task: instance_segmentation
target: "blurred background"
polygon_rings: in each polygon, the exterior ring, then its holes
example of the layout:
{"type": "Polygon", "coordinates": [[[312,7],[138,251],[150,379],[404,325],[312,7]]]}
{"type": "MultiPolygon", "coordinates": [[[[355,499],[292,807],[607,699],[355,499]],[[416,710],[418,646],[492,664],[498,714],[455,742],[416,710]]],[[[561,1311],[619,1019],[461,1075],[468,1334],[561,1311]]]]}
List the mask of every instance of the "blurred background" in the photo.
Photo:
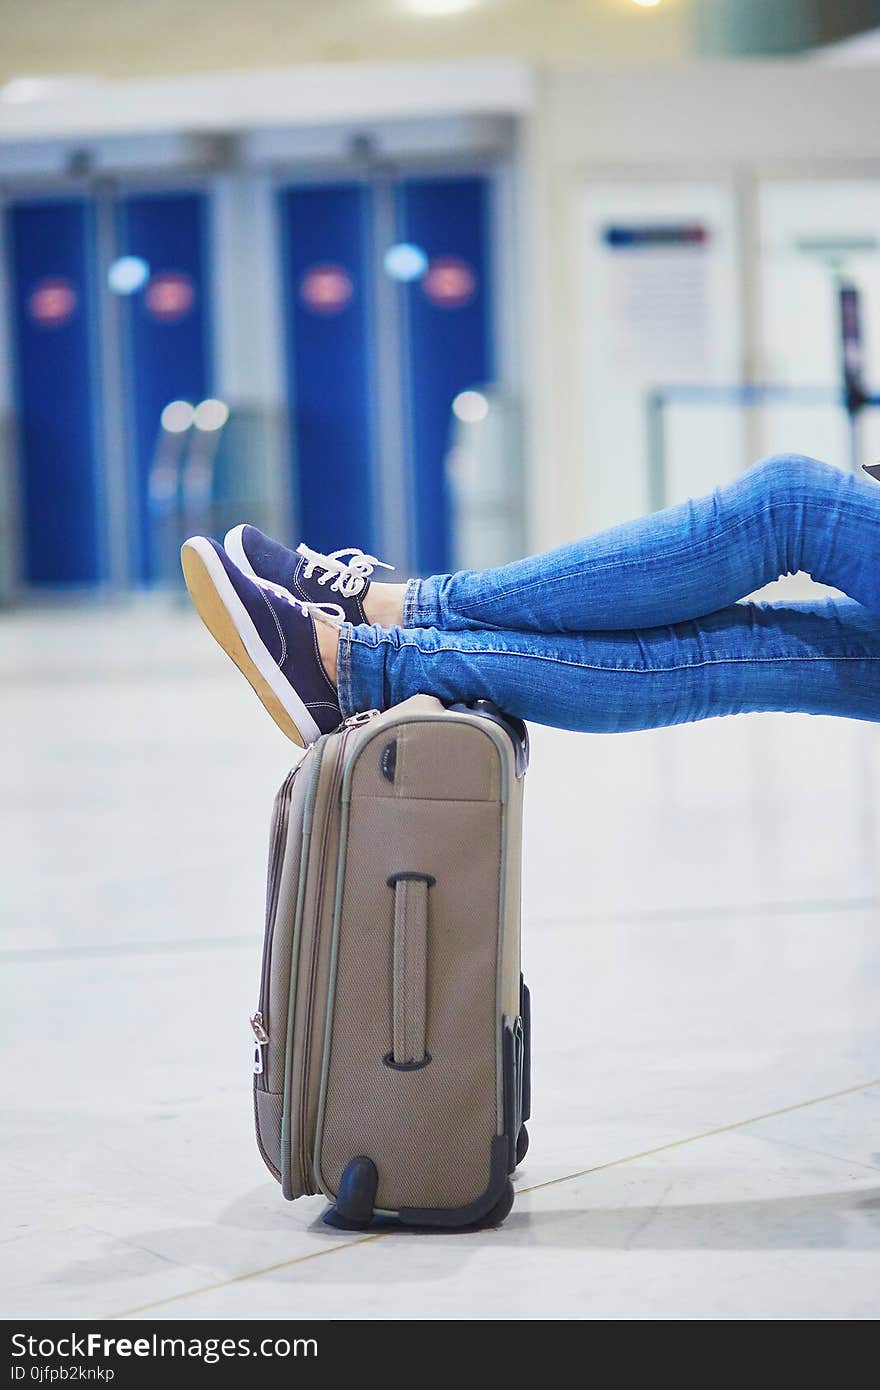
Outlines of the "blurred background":
{"type": "Polygon", "coordinates": [[[4,2],[0,81],[0,592],[7,603],[51,590],[92,595],[177,584],[177,544],[191,530],[221,531],[242,518],[324,550],[354,543],[412,573],[496,562],[709,488],[775,447],[804,450],[847,466],[880,450],[880,425],[870,399],[880,387],[880,182],[875,68],[880,49],[880,5],[856,0],[443,0],[196,0],[115,6],[100,0],[43,0],[28,8],[4,2]]]}
{"type": "MultiPolygon", "coordinates": [[[[535,1023],[532,1143],[513,1216],[500,1233],[430,1243],[373,1237],[320,1261],[344,1239],[320,1226],[321,1199],[283,1205],[252,1144],[250,1087],[268,825],[273,795],[296,754],[189,608],[179,574],[180,539],[250,521],[295,545],[363,548],[407,574],[494,564],[711,489],[773,450],[805,451],[848,470],[880,453],[880,0],[7,0],[0,3],[0,720],[5,736],[0,823],[2,1187],[11,1196],[0,1295],[8,1316],[381,1317],[876,1317],[880,790],[877,724],[768,713],[604,738],[535,727],[526,807],[523,924],[535,1023]]],[[[787,595],[811,591],[802,575],[781,584],[787,595]]]]}

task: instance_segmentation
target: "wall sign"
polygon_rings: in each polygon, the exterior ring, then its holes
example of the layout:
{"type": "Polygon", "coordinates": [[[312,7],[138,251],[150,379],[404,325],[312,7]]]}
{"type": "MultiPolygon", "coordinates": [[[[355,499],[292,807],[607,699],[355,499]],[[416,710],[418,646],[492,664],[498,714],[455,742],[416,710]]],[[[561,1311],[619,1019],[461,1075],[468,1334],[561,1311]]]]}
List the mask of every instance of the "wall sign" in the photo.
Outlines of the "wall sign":
{"type": "Polygon", "coordinates": [[[708,315],[709,300],[708,277],[710,234],[705,224],[689,222],[614,223],[601,228],[601,238],[607,258],[607,287],[610,299],[609,348],[619,370],[649,374],[657,385],[684,378],[701,379],[708,351],[709,330],[708,315]]]}
{"type": "Polygon", "coordinates": [[[618,250],[633,250],[655,248],[703,247],[709,242],[708,228],[699,224],[657,224],[629,226],[614,225],[604,228],[603,239],[610,248],[618,250]]]}

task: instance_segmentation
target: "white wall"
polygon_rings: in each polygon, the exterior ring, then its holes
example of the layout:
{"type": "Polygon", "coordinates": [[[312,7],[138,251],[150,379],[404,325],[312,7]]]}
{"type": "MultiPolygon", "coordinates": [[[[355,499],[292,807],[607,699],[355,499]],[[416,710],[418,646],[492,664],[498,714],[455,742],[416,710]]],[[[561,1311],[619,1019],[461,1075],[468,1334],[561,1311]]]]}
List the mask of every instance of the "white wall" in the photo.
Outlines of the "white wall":
{"type": "MultiPolygon", "coordinates": [[[[807,181],[773,180],[762,185],[759,205],[762,283],[762,324],[768,374],[778,381],[804,386],[836,379],[840,372],[839,289],[841,282],[856,285],[860,296],[864,379],[868,388],[880,394],[880,179],[815,179],[807,181]]],[[[769,449],[783,447],[813,454],[848,467],[850,448],[848,422],[842,410],[794,404],[768,422],[766,432],[769,449]]],[[[876,460],[880,452],[880,410],[870,410],[861,416],[858,449],[861,460],[876,460]]]]}
{"type": "Polygon", "coordinates": [[[0,101],[0,142],[43,140],[165,132],[225,132],[283,125],[317,126],[347,121],[409,120],[416,116],[435,117],[459,113],[510,113],[528,109],[531,99],[530,71],[524,63],[506,59],[465,59],[455,62],[365,63],[319,64],[121,81],[94,80],[47,86],[36,101],[0,101]]]}
{"type": "Polygon", "coordinates": [[[741,351],[742,374],[759,376],[764,369],[759,331],[761,286],[756,252],[758,187],[761,179],[880,177],[880,69],[843,69],[793,61],[714,64],[608,70],[577,68],[544,73],[539,84],[528,170],[530,200],[534,208],[529,272],[530,303],[539,305],[527,343],[530,353],[526,378],[532,382],[530,426],[530,543],[533,549],[591,529],[608,518],[608,460],[591,441],[583,410],[584,341],[588,334],[589,302],[573,288],[574,269],[581,259],[584,200],[591,188],[614,181],[645,186],[703,180],[728,189],[737,206],[739,253],[736,271],[745,320],[741,351]]]}
{"type": "Polygon", "coordinates": [[[577,358],[579,369],[578,397],[586,451],[599,465],[581,477],[581,506],[589,513],[591,526],[602,527],[704,490],[708,478],[714,483],[738,471],[738,423],[726,409],[720,429],[717,410],[664,408],[665,431],[671,436],[668,460],[659,477],[652,479],[648,451],[648,403],[658,388],[723,384],[738,380],[741,364],[741,316],[736,270],[736,205],[731,187],[703,180],[653,182],[589,181],[581,196],[577,254],[570,270],[578,291],[582,333],[577,358]],[[649,240],[658,230],[664,235],[673,229],[698,228],[705,241],[667,245],[649,240]],[[633,234],[650,238],[637,244],[609,245],[608,236],[633,234]]]}

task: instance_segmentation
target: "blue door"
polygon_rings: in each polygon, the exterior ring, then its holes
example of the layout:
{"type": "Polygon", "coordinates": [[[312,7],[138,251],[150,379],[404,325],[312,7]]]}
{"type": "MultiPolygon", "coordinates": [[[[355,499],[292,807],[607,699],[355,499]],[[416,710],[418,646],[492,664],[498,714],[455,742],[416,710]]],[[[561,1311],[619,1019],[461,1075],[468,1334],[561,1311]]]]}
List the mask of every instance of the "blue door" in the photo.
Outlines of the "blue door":
{"type": "Polygon", "coordinates": [[[489,181],[483,177],[414,178],[401,183],[398,192],[398,223],[401,240],[419,247],[428,258],[425,274],[401,287],[407,321],[406,352],[401,362],[409,428],[408,450],[412,483],[416,565],[419,573],[442,573],[448,569],[451,550],[450,513],[445,474],[453,399],[465,388],[486,384],[492,377],[491,289],[489,267],[489,181]]]}
{"type": "Polygon", "coordinates": [[[94,585],[105,576],[103,525],[99,489],[97,403],[98,357],[94,329],[94,221],[92,205],[81,197],[19,201],[7,211],[13,317],[12,341],[20,449],[24,580],[37,586],[94,585]]]}
{"type": "Polygon", "coordinates": [[[157,560],[149,491],[149,477],[163,409],[171,400],[183,399],[194,405],[210,394],[210,357],[209,273],[207,243],[207,200],[200,192],[172,192],[129,195],[118,204],[118,242],[120,255],[139,258],[146,264],[144,285],[123,299],[125,330],[125,393],[130,456],[130,541],[132,578],[148,583],[156,577],[157,560]]]}
{"type": "Polygon", "coordinates": [[[375,386],[372,367],[371,282],[373,267],[370,246],[371,199],[368,187],[358,182],[296,187],[282,193],[282,223],[287,315],[286,366],[294,452],[294,502],[299,539],[324,552],[350,544],[372,551],[377,543],[372,412],[375,386]]]}
{"type": "Polygon", "coordinates": [[[353,543],[377,553],[383,528],[380,506],[396,509],[405,522],[410,558],[418,572],[441,572],[448,566],[451,544],[445,469],[453,398],[463,389],[488,382],[493,371],[489,258],[489,179],[477,176],[402,179],[391,188],[394,235],[382,241],[379,228],[386,225],[389,189],[356,182],[291,188],[282,193],[283,243],[286,279],[288,397],[294,437],[294,489],[298,530],[309,545],[325,551],[353,543]],[[378,442],[381,408],[381,436],[404,463],[403,496],[382,495],[378,442]],[[404,259],[421,267],[414,279],[401,278],[386,257],[392,239],[417,246],[404,259]],[[401,282],[390,295],[377,292],[386,274],[401,282]],[[382,371],[377,367],[380,330],[383,341],[382,371]],[[378,304],[387,318],[378,323],[378,304]]]}

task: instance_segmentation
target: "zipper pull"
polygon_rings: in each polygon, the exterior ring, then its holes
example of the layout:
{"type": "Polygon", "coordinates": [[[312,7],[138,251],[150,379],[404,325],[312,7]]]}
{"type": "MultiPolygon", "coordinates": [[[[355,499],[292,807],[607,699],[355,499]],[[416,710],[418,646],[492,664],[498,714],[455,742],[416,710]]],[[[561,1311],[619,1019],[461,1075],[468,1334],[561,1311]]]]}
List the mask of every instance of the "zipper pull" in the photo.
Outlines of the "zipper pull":
{"type": "Polygon", "coordinates": [[[343,729],[356,727],[368,723],[382,712],[377,709],[370,709],[370,710],[359,712],[344,719],[339,727],[343,729]]]}
{"type": "Polygon", "coordinates": [[[262,1013],[258,1011],[251,1017],[250,1022],[255,1041],[253,1067],[254,1074],[262,1074],[264,1070],[263,1057],[263,1049],[269,1042],[268,1034],[264,1026],[262,1013]]]}

